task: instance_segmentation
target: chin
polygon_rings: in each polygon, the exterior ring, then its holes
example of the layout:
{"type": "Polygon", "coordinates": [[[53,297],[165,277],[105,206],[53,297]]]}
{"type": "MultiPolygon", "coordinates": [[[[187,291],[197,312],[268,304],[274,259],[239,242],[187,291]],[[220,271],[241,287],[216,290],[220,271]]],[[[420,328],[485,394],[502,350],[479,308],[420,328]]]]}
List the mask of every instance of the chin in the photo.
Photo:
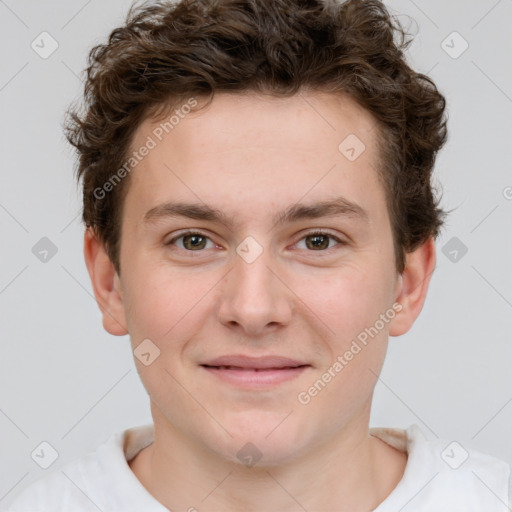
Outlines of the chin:
{"type": "Polygon", "coordinates": [[[233,437],[224,436],[220,444],[217,439],[212,448],[229,461],[249,467],[272,467],[284,464],[291,461],[299,456],[307,449],[304,429],[292,419],[293,413],[286,419],[287,414],[246,414],[242,420],[239,416],[237,421],[226,422],[225,426],[233,437]]]}

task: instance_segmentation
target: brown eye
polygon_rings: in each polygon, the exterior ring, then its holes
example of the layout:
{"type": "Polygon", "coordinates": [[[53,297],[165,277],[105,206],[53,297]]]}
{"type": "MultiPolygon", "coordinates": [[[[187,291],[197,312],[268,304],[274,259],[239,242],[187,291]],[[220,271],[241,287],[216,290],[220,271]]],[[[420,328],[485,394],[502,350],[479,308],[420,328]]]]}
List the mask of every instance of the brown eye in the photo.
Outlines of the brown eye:
{"type": "Polygon", "coordinates": [[[332,248],[337,245],[345,245],[345,242],[333,235],[329,233],[325,232],[313,232],[304,236],[299,242],[305,241],[305,245],[306,249],[310,251],[323,252],[328,252],[332,248]],[[331,245],[331,241],[335,241],[335,243],[331,245]]]}
{"type": "Polygon", "coordinates": [[[208,241],[213,245],[209,238],[201,233],[192,232],[188,232],[180,235],[174,238],[168,242],[168,245],[177,245],[181,249],[192,252],[197,252],[202,250],[206,248],[208,241]],[[182,243],[177,243],[180,239],[182,243]]]}
{"type": "Polygon", "coordinates": [[[306,241],[306,246],[310,249],[316,250],[319,249],[327,249],[329,246],[329,236],[321,234],[312,234],[314,235],[309,235],[305,237],[306,241]]]}
{"type": "Polygon", "coordinates": [[[194,250],[197,249],[203,249],[206,244],[206,237],[200,235],[194,234],[190,234],[192,235],[187,235],[183,236],[183,244],[186,249],[194,250]]]}

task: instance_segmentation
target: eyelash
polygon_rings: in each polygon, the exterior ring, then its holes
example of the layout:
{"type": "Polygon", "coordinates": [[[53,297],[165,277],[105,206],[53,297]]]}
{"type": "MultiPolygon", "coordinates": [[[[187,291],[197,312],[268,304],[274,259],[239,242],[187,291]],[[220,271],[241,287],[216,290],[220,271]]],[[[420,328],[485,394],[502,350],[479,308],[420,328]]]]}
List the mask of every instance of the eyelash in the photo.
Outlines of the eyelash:
{"type": "MultiPolygon", "coordinates": [[[[339,246],[347,245],[347,243],[331,233],[327,231],[318,230],[307,233],[300,238],[297,243],[303,240],[309,236],[319,235],[328,237],[336,241],[339,246]]],[[[197,231],[188,231],[183,233],[182,233],[168,241],[165,245],[173,245],[178,240],[183,237],[196,235],[207,239],[213,242],[210,237],[201,232],[197,231]]],[[[336,247],[336,246],[325,249],[316,251],[312,250],[307,250],[310,252],[329,253],[330,255],[330,251],[336,247]]],[[[202,253],[205,249],[200,250],[196,251],[185,249],[179,248],[179,249],[188,253],[202,253]]]]}

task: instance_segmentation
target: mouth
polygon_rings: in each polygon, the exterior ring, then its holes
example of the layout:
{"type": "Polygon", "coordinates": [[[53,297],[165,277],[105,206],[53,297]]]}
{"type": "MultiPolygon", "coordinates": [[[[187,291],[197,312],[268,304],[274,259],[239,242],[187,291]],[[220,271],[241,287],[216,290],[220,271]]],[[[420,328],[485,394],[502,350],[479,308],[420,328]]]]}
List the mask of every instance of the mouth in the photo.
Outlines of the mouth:
{"type": "Polygon", "coordinates": [[[227,366],[218,366],[202,365],[203,367],[213,369],[226,370],[230,370],[251,371],[260,372],[280,370],[285,370],[299,368],[303,366],[307,366],[308,365],[293,366],[275,367],[269,368],[249,367],[227,366]]]}
{"type": "Polygon", "coordinates": [[[233,356],[224,356],[199,365],[203,368],[211,375],[225,382],[238,387],[249,389],[258,389],[272,387],[295,378],[312,366],[310,364],[280,356],[270,356],[257,358],[239,355],[233,356]]]}

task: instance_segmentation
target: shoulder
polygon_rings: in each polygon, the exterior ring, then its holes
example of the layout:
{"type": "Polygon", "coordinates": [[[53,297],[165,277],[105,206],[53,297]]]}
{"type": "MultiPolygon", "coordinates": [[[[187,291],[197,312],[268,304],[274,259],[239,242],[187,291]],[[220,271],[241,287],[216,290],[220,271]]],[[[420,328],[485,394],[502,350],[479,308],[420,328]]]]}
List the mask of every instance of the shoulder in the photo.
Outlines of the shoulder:
{"type": "Polygon", "coordinates": [[[32,483],[18,495],[8,512],[66,512],[70,510],[84,512],[103,510],[115,510],[132,511],[141,506],[147,511],[162,510],[147,492],[131,471],[127,461],[152,440],[152,426],[141,426],[113,434],[110,438],[93,451],[64,465],[32,483]]]}
{"type": "Polygon", "coordinates": [[[387,506],[388,502],[394,507],[403,507],[408,500],[415,504],[417,511],[435,510],[439,512],[449,511],[480,512],[484,510],[495,512],[508,511],[512,500],[510,488],[511,482],[511,466],[506,462],[490,455],[485,454],[454,440],[428,439],[417,425],[412,425],[405,430],[391,429],[372,429],[372,434],[398,449],[407,452],[408,460],[402,480],[378,510],[384,512],[388,510],[387,506]]]}
{"type": "Polygon", "coordinates": [[[95,496],[102,490],[98,487],[99,481],[98,474],[99,466],[95,451],[66,464],[62,467],[39,478],[22,491],[8,510],[8,512],[17,512],[58,511],[65,510],[98,511],[98,506],[94,503],[95,496]]]}

